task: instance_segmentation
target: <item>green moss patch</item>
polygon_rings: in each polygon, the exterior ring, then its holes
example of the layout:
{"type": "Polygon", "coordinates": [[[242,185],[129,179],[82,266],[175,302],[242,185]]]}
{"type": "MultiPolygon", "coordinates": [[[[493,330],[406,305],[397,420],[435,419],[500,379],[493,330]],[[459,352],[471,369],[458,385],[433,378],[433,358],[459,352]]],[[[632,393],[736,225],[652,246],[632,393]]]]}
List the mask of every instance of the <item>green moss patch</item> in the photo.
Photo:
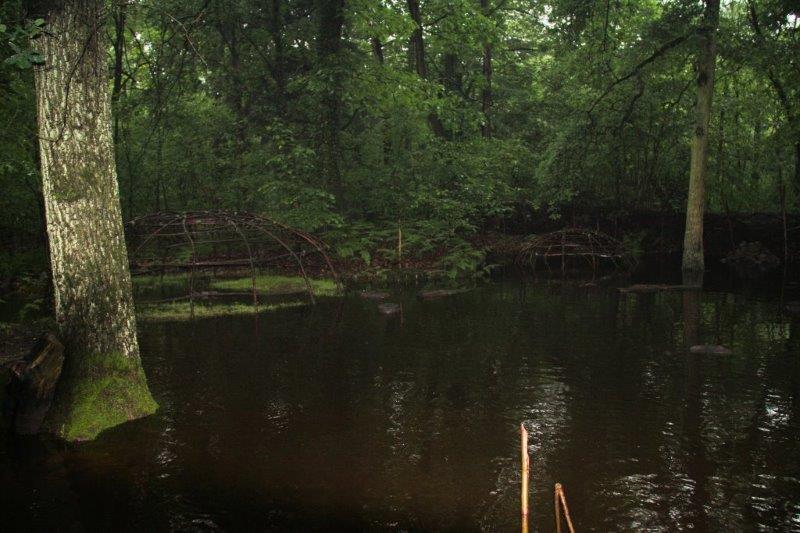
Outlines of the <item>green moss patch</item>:
{"type": "MultiPolygon", "coordinates": [[[[271,275],[258,275],[256,279],[256,290],[260,293],[274,295],[306,292],[307,288],[305,281],[302,277],[295,277],[271,275]]],[[[211,289],[246,292],[252,290],[252,277],[220,279],[211,280],[211,289]]],[[[325,279],[309,279],[314,295],[328,296],[340,294],[340,289],[333,280],[325,279]]]]}
{"type": "MultiPolygon", "coordinates": [[[[240,303],[224,303],[220,302],[209,305],[196,303],[194,307],[194,318],[200,318],[247,315],[309,305],[307,301],[292,301],[288,302],[255,305],[240,303]]],[[[142,321],[183,321],[192,319],[191,307],[189,302],[182,301],[169,303],[155,304],[142,304],[137,307],[137,318],[142,321]]]]}
{"type": "Polygon", "coordinates": [[[68,441],[80,441],[91,440],[104,430],[154,413],[158,407],[148,389],[144,373],[138,360],[132,360],[119,354],[113,354],[74,357],[70,367],[66,368],[59,384],[56,400],[45,422],[46,429],[68,441]]]}

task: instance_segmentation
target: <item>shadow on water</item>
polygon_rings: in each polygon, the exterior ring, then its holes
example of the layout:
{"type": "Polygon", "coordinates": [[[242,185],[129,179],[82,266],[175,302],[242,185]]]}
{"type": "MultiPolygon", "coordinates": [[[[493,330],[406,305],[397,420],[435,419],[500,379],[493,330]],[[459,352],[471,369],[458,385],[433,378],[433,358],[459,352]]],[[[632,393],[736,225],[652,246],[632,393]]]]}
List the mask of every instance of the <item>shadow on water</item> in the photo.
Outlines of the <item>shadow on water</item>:
{"type": "Polygon", "coordinates": [[[781,300],[721,292],[622,294],[611,288],[580,288],[578,284],[511,282],[494,284],[438,301],[418,301],[411,292],[397,295],[403,318],[381,316],[373,303],[350,297],[261,315],[142,325],[140,334],[144,363],[153,391],[162,408],[157,415],[110,431],[94,442],[72,447],[40,440],[7,439],[0,447],[0,478],[6,522],[13,529],[137,529],[141,530],[302,529],[514,530],[518,524],[518,424],[524,420],[531,434],[532,516],[536,530],[552,531],[552,486],[557,480],[566,487],[575,524],[581,530],[800,530],[800,318],[784,315],[781,300]],[[689,355],[686,348],[697,343],[722,344],[734,350],[730,356],[689,355]]]}

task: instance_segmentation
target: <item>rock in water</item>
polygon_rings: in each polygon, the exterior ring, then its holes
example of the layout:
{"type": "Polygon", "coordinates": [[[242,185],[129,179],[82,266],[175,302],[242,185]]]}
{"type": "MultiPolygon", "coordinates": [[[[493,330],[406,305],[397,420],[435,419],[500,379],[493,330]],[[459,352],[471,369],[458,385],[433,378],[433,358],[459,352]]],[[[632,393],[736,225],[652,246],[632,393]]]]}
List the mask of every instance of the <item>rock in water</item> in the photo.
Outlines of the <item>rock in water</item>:
{"type": "Polygon", "coordinates": [[[47,333],[40,338],[27,356],[12,367],[14,377],[9,385],[8,395],[10,402],[9,408],[13,419],[14,431],[19,434],[34,434],[38,433],[45,417],[51,406],[57,383],[61,374],[64,360],[64,347],[53,334],[47,333]]]}
{"type": "Polygon", "coordinates": [[[364,299],[378,301],[387,299],[390,296],[388,292],[376,291],[363,291],[359,293],[360,297],[364,299]]]}
{"type": "Polygon", "coordinates": [[[723,346],[719,345],[695,345],[690,348],[690,353],[694,354],[713,355],[728,355],[733,354],[731,350],[723,346]]]}
{"type": "Polygon", "coordinates": [[[384,315],[393,315],[399,313],[401,310],[401,305],[394,303],[383,303],[378,306],[379,312],[384,315]]]}

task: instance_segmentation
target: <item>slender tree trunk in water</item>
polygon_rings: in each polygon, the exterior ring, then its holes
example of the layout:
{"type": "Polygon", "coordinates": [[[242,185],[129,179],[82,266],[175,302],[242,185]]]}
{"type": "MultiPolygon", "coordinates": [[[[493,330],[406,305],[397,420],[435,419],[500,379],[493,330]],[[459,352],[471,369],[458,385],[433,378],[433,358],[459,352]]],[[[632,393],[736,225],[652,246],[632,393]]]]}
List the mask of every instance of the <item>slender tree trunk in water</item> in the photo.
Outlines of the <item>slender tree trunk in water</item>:
{"type": "MultiPolygon", "coordinates": [[[[491,118],[492,96],[492,77],[493,73],[492,58],[492,44],[486,41],[483,46],[483,62],[482,67],[484,79],[484,85],[482,91],[482,110],[484,117],[484,123],[482,127],[482,134],[484,138],[490,138],[492,135],[492,122],[491,118]]],[[[481,0],[481,7],[485,16],[489,16],[489,0],[481,0]]]]}
{"type": "Polygon", "coordinates": [[[344,200],[340,164],[340,149],[339,134],[341,119],[341,68],[340,61],[345,4],[344,0],[318,0],[317,10],[319,15],[318,38],[318,57],[323,70],[327,70],[330,74],[322,95],[323,122],[322,127],[321,160],[322,174],[336,197],[337,202],[341,204],[344,200]]]}
{"type": "MultiPolygon", "coordinates": [[[[419,2],[418,0],[407,0],[407,4],[410,16],[415,23],[416,27],[410,39],[409,46],[412,62],[412,66],[421,79],[428,80],[427,62],[426,64],[425,53],[424,34],[419,2]]],[[[443,137],[445,133],[443,125],[435,111],[428,114],[428,121],[432,131],[437,137],[443,137]]]]}
{"type": "Polygon", "coordinates": [[[140,359],[115,167],[107,77],[106,50],[103,40],[102,0],[63,0],[46,13],[48,31],[39,40],[38,47],[45,59],[44,66],[36,68],[35,75],[42,176],[55,296],[55,312],[61,335],[67,349],[65,366],[52,408],[45,421],[45,429],[69,440],[91,439],[104,429],[154,412],[157,407],[148,390],[140,359]]]}
{"type": "Polygon", "coordinates": [[[697,63],[697,98],[695,112],[695,128],[692,144],[690,173],[682,267],[684,274],[696,282],[701,279],[704,268],[703,235],[703,220],[705,204],[705,185],[708,163],[709,127],[713,94],[716,52],[715,37],[719,14],[719,0],[706,0],[706,5],[703,24],[700,33],[700,47],[697,63]]]}

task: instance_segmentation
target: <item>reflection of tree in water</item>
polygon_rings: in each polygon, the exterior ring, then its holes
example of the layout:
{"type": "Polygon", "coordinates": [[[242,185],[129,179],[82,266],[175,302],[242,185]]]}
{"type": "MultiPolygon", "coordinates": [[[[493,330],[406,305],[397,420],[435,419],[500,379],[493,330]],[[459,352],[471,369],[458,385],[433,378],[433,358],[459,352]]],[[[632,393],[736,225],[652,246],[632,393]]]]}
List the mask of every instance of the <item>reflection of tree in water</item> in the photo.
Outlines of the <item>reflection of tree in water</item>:
{"type": "Polygon", "coordinates": [[[686,354],[685,397],[683,418],[686,472],[692,483],[691,522],[695,527],[713,529],[751,522],[774,527],[791,518],[783,506],[785,494],[798,494],[797,480],[787,485],[771,472],[786,471],[786,462],[797,462],[799,458],[788,416],[790,399],[794,396],[786,381],[797,374],[797,368],[785,368],[788,361],[784,346],[787,330],[777,319],[773,307],[730,295],[685,293],[683,297],[685,346],[728,340],[735,354],[725,357],[686,354]],[[730,380],[731,375],[740,375],[743,379],[730,380]]]}
{"type": "Polygon", "coordinates": [[[689,290],[682,293],[684,348],[682,355],[685,359],[685,383],[682,419],[683,438],[685,442],[685,464],[687,481],[691,487],[689,502],[688,517],[692,526],[702,531],[707,529],[706,510],[709,500],[707,481],[711,474],[709,462],[707,461],[703,435],[704,413],[704,386],[703,371],[698,357],[691,355],[689,349],[700,342],[701,314],[701,291],[689,290]]]}
{"type": "MultiPolygon", "coordinates": [[[[251,316],[198,325],[150,326],[142,341],[145,364],[156,391],[164,391],[161,436],[154,443],[153,458],[165,451],[164,464],[150,467],[150,482],[177,501],[175,523],[205,517],[210,505],[235,505],[242,520],[263,508],[277,508],[272,524],[292,524],[292,505],[308,510],[301,520],[350,519],[349,525],[427,529],[516,528],[518,521],[518,423],[525,419],[531,432],[533,525],[544,531],[552,529],[552,482],[565,483],[576,525],[611,530],[741,529],[754,522],[766,528],[792,529],[800,487],[787,472],[800,471],[800,452],[793,440],[798,424],[798,324],[779,320],[772,305],[705,292],[692,299],[681,293],[622,295],[609,291],[588,292],[558,285],[520,289],[516,286],[477,290],[446,301],[418,302],[411,296],[403,300],[404,324],[379,316],[372,305],[359,301],[277,313],[254,330],[251,316]],[[689,356],[684,347],[697,342],[730,344],[734,356],[689,356]],[[148,353],[167,353],[150,361],[148,353]]],[[[214,517],[218,525],[231,528],[243,523],[228,515],[214,517]]]]}

